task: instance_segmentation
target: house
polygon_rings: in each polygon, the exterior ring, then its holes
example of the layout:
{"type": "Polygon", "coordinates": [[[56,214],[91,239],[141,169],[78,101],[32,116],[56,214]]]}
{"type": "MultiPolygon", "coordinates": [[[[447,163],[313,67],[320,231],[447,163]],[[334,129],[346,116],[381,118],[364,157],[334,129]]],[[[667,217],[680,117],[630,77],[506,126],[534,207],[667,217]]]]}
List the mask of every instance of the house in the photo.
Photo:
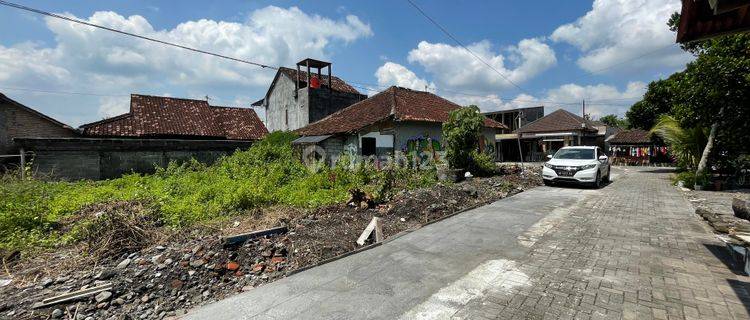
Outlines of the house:
{"type": "Polygon", "coordinates": [[[671,163],[672,161],[668,148],[657,138],[650,135],[648,131],[637,129],[631,130],[623,130],[608,138],[607,142],[609,145],[608,150],[612,158],[613,163],[619,165],[645,165],[661,163],[671,163]]]}
{"type": "Polygon", "coordinates": [[[497,157],[503,161],[519,161],[519,147],[523,156],[523,161],[531,162],[536,161],[543,161],[547,155],[553,154],[559,149],[566,146],[587,145],[595,145],[603,147],[607,129],[593,122],[563,109],[559,109],[547,115],[525,125],[518,129],[512,134],[501,135],[497,140],[497,148],[501,153],[497,157]]]}
{"type": "Polygon", "coordinates": [[[741,0],[682,0],[682,7],[679,24],[677,32],[677,42],[682,43],[686,43],[698,40],[702,40],[724,35],[742,32],[746,32],[750,30],[750,2],[741,0]]]}
{"type": "Polygon", "coordinates": [[[510,128],[511,132],[519,128],[544,116],[544,106],[538,106],[536,107],[520,108],[482,113],[487,117],[501,123],[510,128]]]}
{"type": "Polygon", "coordinates": [[[16,144],[34,152],[33,170],[45,178],[71,180],[90,179],[94,180],[115,178],[128,173],[153,173],[157,167],[165,167],[171,162],[181,163],[192,159],[209,164],[224,156],[249,147],[268,133],[266,129],[253,109],[210,106],[208,101],[132,94],[129,113],[83,125],[79,128],[82,136],[70,138],[15,138],[16,144]]]}
{"type": "Polygon", "coordinates": [[[246,140],[258,140],[265,136],[268,132],[253,109],[247,108],[222,107],[209,105],[207,101],[190,99],[131,94],[129,113],[82,125],[80,129],[85,137],[150,138],[207,139],[246,140]]]}
{"type": "Polygon", "coordinates": [[[367,98],[353,87],[341,79],[331,75],[331,63],[307,58],[298,62],[295,69],[283,67],[279,68],[264,98],[254,103],[253,106],[265,107],[267,128],[271,131],[288,130],[295,130],[322,119],[331,114],[367,98]],[[327,74],[322,74],[322,69],[327,69],[327,74]],[[313,69],[317,69],[317,73],[312,73],[313,69]],[[303,66],[305,70],[300,70],[303,66]]]}
{"type": "Polygon", "coordinates": [[[73,128],[20,103],[13,100],[1,93],[0,94],[0,154],[14,154],[18,152],[18,146],[14,144],[13,139],[23,137],[75,137],[77,134],[73,128]]]}
{"type": "MultiPolygon", "coordinates": [[[[326,161],[332,164],[341,153],[366,156],[377,156],[394,155],[398,152],[408,153],[413,152],[440,152],[443,148],[442,123],[448,120],[449,112],[461,107],[457,104],[429,92],[419,91],[393,86],[373,96],[334,113],[319,121],[295,131],[303,137],[293,141],[296,146],[316,145],[326,152],[326,161]]],[[[480,145],[493,148],[494,135],[508,129],[505,125],[485,117],[483,133],[484,139],[480,141],[480,145]]]]}

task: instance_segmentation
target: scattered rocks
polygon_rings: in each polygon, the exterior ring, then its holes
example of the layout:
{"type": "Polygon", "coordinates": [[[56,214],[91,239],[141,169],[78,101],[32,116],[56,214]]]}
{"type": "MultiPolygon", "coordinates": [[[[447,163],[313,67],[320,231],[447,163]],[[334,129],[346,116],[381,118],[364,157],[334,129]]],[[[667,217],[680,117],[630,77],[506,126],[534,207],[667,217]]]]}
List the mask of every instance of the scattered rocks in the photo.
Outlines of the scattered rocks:
{"type": "Polygon", "coordinates": [[[59,318],[63,316],[63,311],[60,309],[55,309],[51,312],[50,316],[53,318],[59,318]]]}
{"type": "Polygon", "coordinates": [[[127,258],[123,260],[115,267],[118,269],[123,269],[127,268],[130,264],[132,260],[129,258],[127,258]]]}
{"type": "Polygon", "coordinates": [[[95,301],[99,303],[107,301],[109,301],[113,294],[112,292],[108,291],[103,291],[95,296],[95,301]]]}
{"type": "Polygon", "coordinates": [[[742,199],[735,197],[732,201],[732,208],[735,216],[741,219],[750,220],[750,201],[742,199]]]}

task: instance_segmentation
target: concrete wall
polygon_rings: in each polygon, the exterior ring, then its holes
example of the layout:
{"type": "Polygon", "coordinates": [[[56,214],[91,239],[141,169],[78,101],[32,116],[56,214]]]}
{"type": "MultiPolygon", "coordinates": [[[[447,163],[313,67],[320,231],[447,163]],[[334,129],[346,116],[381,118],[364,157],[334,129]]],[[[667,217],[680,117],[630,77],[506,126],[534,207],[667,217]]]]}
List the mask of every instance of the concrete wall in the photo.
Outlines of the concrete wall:
{"type": "Polygon", "coordinates": [[[86,179],[95,180],[117,178],[124,174],[133,172],[146,174],[155,172],[156,167],[165,167],[172,161],[180,163],[187,161],[193,158],[203,163],[211,164],[222,156],[231,154],[238,149],[248,149],[253,142],[248,141],[204,140],[148,139],[113,139],[75,138],[73,139],[17,139],[16,142],[35,154],[32,160],[33,170],[38,177],[45,179],[77,180],[86,179]]]}
{"type": "Polygon", "coordinates": [[[267,121],[266,126],[270,132],[279,131],[294,130],[306,126],[309,118],[307,103],[308,99],[307,94],[307,90],[298,90],[299,95],[295,99],[295,82],[281,73],[278,78],[265,103],[267,121]],[[287,113],[288,115],[288,124],[287,121],[287,113]]]}
{"type": "Polygon", "coordinates": [[[309,108],[309,119],[308,117],[309,124],[315,122],[335,112],[367,98],[366,96],[357,94],[340,92],[336,91],[331,91],[325,88],[319,89],[310,89],[309,98],[310,103],[309,108]]]}
{"type": "Polygon", "coordinates": [[[296,130],[321,119],[337,111],[366,98],[364,95],[331,91],[327,89],[311,89],[308,94],[307,88],[300,88],[296,99],[294,95],[295,87],[295,81],[282,74],[281,73],[265,102],[267,122],[266,124],[269,131],[296,130]]]}
{"type": "Polygon", "coordinates": [[[46,119],[41,117],[37,114],[13,104],[0,102],[0,154],[16,153],[19,149],[13,145],[13,138],[24,137],[72,137],[76,136],[75,131],[61,126],[46,119]]]}

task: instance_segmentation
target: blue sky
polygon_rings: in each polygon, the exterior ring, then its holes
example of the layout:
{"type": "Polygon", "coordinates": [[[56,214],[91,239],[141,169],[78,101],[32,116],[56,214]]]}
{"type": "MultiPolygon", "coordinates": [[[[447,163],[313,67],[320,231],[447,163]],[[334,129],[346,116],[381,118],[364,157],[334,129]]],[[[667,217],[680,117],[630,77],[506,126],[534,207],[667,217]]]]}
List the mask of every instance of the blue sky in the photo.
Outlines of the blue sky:
{"type": "MultiPolygon", "coordinates": [[[[361,91],[371,94],[391,84],[431,91],[461,104],[476,104],[486,111],[545,104],[549,113],[560,106],[580,114],[579,100],[588,99],[587,108],[593,115],[621,114],[644,93],[646,83],[682,69],[692,57],[680,51],[665,24],[671,12],[679,10],[679,0],[535,1],[414,1],[469,48],[520,87],[515,87],[454,43],[404,0],[370,1],[183,1],[177,6],[174,1],[41,1],[17,0],[21,4],[144,35],[266,64],[290,66],[307,56],[333,62],[333,74],[351,82],[373,85],[361,91]]],[[[215,105],[247,106],[264,94],[275,72],[210,57],[0,6],[0,92],[73,126],[126,112],[130,93],[136,93],[208,99],[215,105]],[[54,91],[59,93],[43,93],[28,90],[54,91]]]]}

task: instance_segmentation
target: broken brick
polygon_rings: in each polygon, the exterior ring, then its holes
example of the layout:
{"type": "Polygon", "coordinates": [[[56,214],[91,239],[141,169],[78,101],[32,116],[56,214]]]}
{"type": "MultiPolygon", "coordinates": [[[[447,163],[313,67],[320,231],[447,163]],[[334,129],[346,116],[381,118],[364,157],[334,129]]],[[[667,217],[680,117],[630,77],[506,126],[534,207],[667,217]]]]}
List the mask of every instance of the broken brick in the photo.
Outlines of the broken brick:
{"type": "Polygon", "coordinates": [[[227,270],[233,271],[237,271],[238,270],[240,266],[237,262],[231,261],[229,262],[228,262],[226,266],[227,270]]]}
{"type": "Polygon", "coordinates": [[[283,257],[274,257],[271,259],[271,263],[276,264],[285,262],[287,260],[283,257]]]}

